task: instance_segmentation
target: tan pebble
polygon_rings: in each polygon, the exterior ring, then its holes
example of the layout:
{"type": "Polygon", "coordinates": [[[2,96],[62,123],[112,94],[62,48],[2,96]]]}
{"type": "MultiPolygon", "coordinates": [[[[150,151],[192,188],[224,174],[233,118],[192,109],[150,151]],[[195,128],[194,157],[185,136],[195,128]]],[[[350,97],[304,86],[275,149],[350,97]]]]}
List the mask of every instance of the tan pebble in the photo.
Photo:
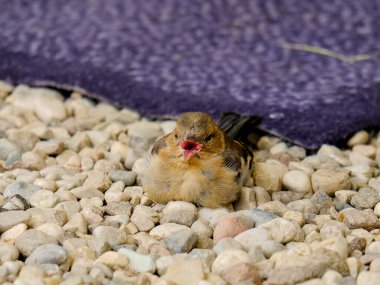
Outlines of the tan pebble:
{"type": "Polygon", "coordinates": [[[369,145],[357,144],[359,145],[355,145],[352,150],[356,152],[358,152],[362,154],[367,157],[374,159],[376,155],[376,149],[373,145],[369,145]]]}
{"type": "Polygon", "coordinates": [[[347,144],[350,147],[352,147],[359,144],[365,144],[368,142],[369,138],[370,137],[368,132],[363,130],[354,134],[349,140],[347,144]]]}

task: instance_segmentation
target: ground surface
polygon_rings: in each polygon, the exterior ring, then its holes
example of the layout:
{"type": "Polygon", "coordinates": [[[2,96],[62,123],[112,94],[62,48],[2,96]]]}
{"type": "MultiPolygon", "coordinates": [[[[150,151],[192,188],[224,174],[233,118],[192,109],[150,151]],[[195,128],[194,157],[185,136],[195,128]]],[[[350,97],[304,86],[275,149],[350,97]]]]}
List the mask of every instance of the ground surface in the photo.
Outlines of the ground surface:
{"type": "Polygon", "coordinates": [[[359,131],[349,142],[349,147],[346,151],[324,144],[315,155],[306,156],[304,149],[286,144],[274,137],[263,137],[258,141],[254,174],[255,186],[243,188],[240,200],[230,208],[210,209],[197,207],[190,203],[178,201],[164,205],[156,204],[143,194],[137,175],[142,171],[140,159],[151,142],[173,129],[174,121],[151,122],[126,109],[119,110],[104,103],[96,104],[76,93],[66,100],[56,91],[19,86],[15,88],[0,82],[0,234],[0,284],[190,284],[243,284],[374,285],[380,280],[380,170],[380,138],[359,131]]]}

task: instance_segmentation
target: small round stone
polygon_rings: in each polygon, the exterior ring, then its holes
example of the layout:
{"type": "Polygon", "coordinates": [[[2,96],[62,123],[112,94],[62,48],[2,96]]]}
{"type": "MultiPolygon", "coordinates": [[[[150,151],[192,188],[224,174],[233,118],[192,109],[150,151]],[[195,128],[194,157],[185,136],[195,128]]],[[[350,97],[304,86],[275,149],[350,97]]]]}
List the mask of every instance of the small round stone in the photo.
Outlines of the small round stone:
{"type": "Polygon", "coordinates": [[[115,228],[111,226],[97,226],[93,232],[93,234],[94,238],[108,242],[111,246],[116,246],[122,244],[127,240],[127,236],[125,232],[119,229],[115,228]]]}
{"type": "Polygon", "coordinates": [[[25,256],[29,256],[35,249],[42,245],[46,244],[57,243],[56,239],[42,232],[35,229],[31,229],[24,232],[20,235],[19,235],[15,241],[15,246],[17,247],[21,254],[25,256]]]}
{"type": "Polygon", "coordinates": [[[365,144],[368,142],[369,138],[369,133],[366,131],[360,131],[356,133],[355,133],[349,140],[347,144],[350,147],[352,147],[359,144],[365,144]]]}
{"type": "Polygon", "coordinates": [[[41,190],[36,192],[31,196],[30,200],[30,204],[34,207],[39,208],[51,208],[55,206],[58,202],[58,198],[54,195],[54,193],[48,190],[41,190]]]}
{"type": "Polygon", "coordinates": [[[29,265],[46,264],[55,264],[59,265],[63,263],[67,258],[67,254],[66,250],[62,247],[56,244],[43,244],[35,249],[29,256],[26,260],[25,263],[29,265]]]}
{"type": "Polygon", "coordinates": [[[284,175],[283,180],[284,186],[290,191],[292,191],[300,193],[308,193],[312,191],[312,188],[309,176],[304,172],[303,171],[295,170],[291,170],[284,175]]]}
{"type": "Polygon", "coordinates": [[[216,274],[222,274],[224,270],[232,266],[234,266],[238,264],[243,263],[253,264],[253,262],[250,256],[245,251],[239,250],[227,250],[229,251],[225,251],[218,255],[214,262],[212,266],[212,272],[216,274]]]}
{"type": "Polygon", "coordinates": [[[0,215],[0,233],[4,232],[19,224],[24,223],[24,224],[28,222],[30,218],[31,217],[29,213],[24,211],[7,211],[5,212],[1,212],[0,215]]]}

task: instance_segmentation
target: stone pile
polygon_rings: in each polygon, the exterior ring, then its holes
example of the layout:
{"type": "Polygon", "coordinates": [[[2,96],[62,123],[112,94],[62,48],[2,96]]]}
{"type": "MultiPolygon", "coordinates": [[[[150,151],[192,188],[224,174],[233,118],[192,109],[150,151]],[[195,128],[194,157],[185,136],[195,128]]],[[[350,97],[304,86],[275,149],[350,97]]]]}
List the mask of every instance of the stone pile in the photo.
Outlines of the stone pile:
{"type": "Polygon", "coordinates": [[[315,154],[307,155],[305,149],[283,142],[277,138],[266,136],[260,137],[255,154],[254,187],[244,187],[239,200],[230,207],[215,209],[201,208],[185,201],[173,201],[165,205],[157,204],[144,194],[139,182],[139,174],[142,170],[141,157],[155,139],[171,131],[176,123],[172,121],[150,121],[127,109],[119,110],[105,103],[97,103],[74,92],[67,100],[56,90],[19,85],[15,88],[1,81],[0,86],[0,284],[67,284],[149,284],[166,285],[255,284],[278,285],[296,284],[309,285],[379,285],[380,274],[380,136],[363,131],[357,133],[349,140],[347,150],[324,144],[315,154]]]}

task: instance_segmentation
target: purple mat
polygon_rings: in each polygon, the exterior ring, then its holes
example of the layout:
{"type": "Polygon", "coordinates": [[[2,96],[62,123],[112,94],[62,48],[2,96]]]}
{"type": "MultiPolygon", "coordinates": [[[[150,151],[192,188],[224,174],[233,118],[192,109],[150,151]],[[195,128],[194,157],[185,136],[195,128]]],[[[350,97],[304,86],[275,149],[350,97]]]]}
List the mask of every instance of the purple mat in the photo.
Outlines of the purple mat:
{"type": "Polygon", "coordinates": [[[309,147],[317,147],[323,143],[337,143],[359,129],[378,127],[380,123],[380,1],[354,0],[322,1],[234,0],[215,1],[191,0],[134,0],[56,0],[52,1],[40,0],[0,0],[0,78],[15,83],[42,84],[81,88],[93,95],[121,106],[129,106],[148,116],[175,115],[188,110],[208,111],[217,117],[223,112],[230,111],[243,114],[262,115],[262,128],[309,147]]]}

